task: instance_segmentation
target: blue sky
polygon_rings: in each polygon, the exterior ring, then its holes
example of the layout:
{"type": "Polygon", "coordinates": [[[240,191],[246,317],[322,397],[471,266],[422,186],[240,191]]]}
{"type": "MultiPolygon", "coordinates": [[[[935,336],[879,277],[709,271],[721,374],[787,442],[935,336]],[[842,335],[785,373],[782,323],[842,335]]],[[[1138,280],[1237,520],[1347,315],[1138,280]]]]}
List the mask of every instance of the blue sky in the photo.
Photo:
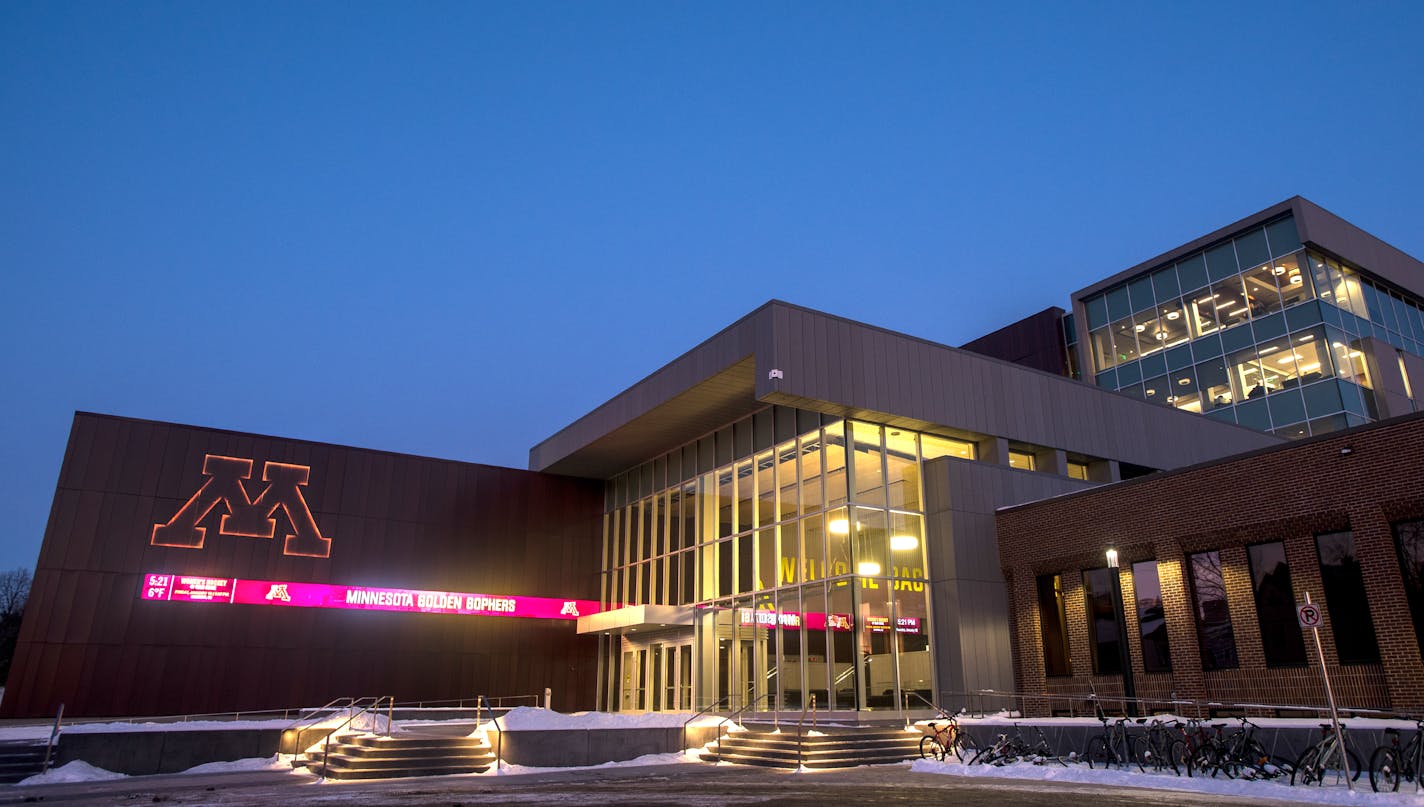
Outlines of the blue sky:
{"type": "Polygon", "coordinates": [[[1069,292],[1293,194],[1302,194],[1416,256],[1424,256],[1424,4],[674,3],[10,3],[0,4],[0,439],[0,569],[35,562],[73,410],[90,410],[522,467],[531,445],[773,296],[953,345],[1068,298],[1069,292]]]}

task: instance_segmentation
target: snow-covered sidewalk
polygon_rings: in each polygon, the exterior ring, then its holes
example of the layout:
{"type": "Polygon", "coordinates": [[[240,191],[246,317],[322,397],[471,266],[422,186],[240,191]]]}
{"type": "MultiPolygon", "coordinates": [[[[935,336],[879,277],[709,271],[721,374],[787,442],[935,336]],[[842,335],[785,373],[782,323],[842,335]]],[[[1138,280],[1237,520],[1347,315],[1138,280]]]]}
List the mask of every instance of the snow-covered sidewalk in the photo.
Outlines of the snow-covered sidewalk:
{"type": "Polygon", "coordinates": [[[1114,787],[1132,787],[1238,797],[1244,799],[1273,799],[1315,804],[1365,805],[1424,805],[1424,793],[1414,794],[1412,783],[1407,783],[1408,792],[1392,793],[1373,793],[1366,775],[1355,783],[1356,789],[1353,793],[1343,786],[1333,787],[1293,786],[1271,782],[1182,776],[1089,768],[1083,765],[1037,765],[1022,763],[1004,766],[967,765],[954,761],[917,760],[911,766],[911,771],[983,780],[1000,779],[1046,782],[1067,782],[1114,787]]]}

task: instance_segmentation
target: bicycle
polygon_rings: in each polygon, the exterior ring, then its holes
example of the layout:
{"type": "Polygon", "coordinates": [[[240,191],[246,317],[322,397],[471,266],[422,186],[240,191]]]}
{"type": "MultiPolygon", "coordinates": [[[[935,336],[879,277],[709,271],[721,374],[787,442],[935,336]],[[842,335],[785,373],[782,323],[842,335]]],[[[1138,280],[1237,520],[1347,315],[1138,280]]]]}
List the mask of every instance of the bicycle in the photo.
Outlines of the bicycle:
{"type": "Polygon", "coordinates": [[[1262,744],[1253,737],[1258,726],[1245,717],[1238,717],[1241,726],[1227,738],[1219,752],[1217,768],[1229,778],[1236,778],[1270,780],[1283,777],[1293,773],[1294,766],[1283,759],[1269,756],[1262,744]]]}
{"type": "MultiPolygon", "coordinates": [[[[1154,772],[1169,770],[1180,777],[1182,767],[1189,767],[1189,759],[1185,742],[1172,736],[1171,727],[1177,725],[1176,719],[1167,724],[1155,717],[1147,726],[1146,733],[1136,736],[1132,742],[1133,756],[1144,771],[1150,765],[1154,772]]],[[[1146,718],[1136,721],[1141,725],[1146,718]]]]}
{"type": "Polygon", "coordinates": [[[1358,780],[1362,771],[1358,756],[1347,747],[1341,748],[1341,741],[1345,739],[1345,724],[1340,724],[1340,734],[1338,739],[1330,724],[1318,724],[1322,732],[1322,738],[1302,754],[1291,774],[1291,784],[1322,786],[1327,778],[1334,778],[1334,785],[1344,780],[1343,761],[1348,760],[1351,781],[1358,780]]]}
{"type": "Polygon", "coordinates": [[[969,765],[986,765],[1003,766],[1019,761],[1026,761],[1038,766],[1053,761],[1065,767],[1067,763],[1063,757],[1053,753],[1051,748],[1040,728],[1035,727],[1038,737],[1037,743],[1031,744],[1025,740],[1019,725],[1015,722],[1013,738],[1001,733],[996,741],[982,749],[970,760],[969,765]]]}
{"type": "Polygon", "coordinates": [[[1090,768],[1108,768],[1114,766],[1125,769],[1132,763],[1142,770],[1142,765],[1132,750],[1132,741],[1127,732],[1128,718],[1120,718],[1114,721],[1100,711],[1098,718],[1103,724],[1102,734],[1090,738],[1085,752],[1090,768]]]}
{"type": "Polygon", "coordinates": [[[1391,728],[1385,729],[1385,733],[1390,736],[1390,744],[1378,747],[1371,756],[1370,769],[1370,783],[1375,792],[1393,792],[1399,789],[1401,779],[1415,783],[1418,790],[1424,771],[1424,719],[1416,719],[1416,732],[1404,747],[1400,748],[1399,729],[1391,728]]]}
{"type": "Polygon", "coordinates": [[[920,740],[920,758],[943,761],[951,754],[957,759],[963,762],[965,751],[965,738],[958,725],[956,718],[950,715],[941,713],[940,717],[948,721],[942,728],[935,721],[928,722],[929,734],[920,740]]]}

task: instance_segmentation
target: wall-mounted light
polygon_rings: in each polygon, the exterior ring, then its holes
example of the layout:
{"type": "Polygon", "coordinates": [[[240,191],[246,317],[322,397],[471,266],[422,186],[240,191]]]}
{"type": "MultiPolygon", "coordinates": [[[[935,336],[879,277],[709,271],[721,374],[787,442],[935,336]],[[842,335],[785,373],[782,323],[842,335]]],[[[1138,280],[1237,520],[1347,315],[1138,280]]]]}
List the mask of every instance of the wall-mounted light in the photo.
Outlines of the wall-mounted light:
{"type": "Polygon", "coordinates": [[[1119,569],[1119,561],[1117,549],[1110,548],[1106,550],[1106,560],[1108,568],[1119,569]]]}
{"type": "Polygon", "coordinates": [[[866,577],[879,575],[883,568],[877,563],[873,561],[862,561],[857,566],[857,575],[866,577]]]}

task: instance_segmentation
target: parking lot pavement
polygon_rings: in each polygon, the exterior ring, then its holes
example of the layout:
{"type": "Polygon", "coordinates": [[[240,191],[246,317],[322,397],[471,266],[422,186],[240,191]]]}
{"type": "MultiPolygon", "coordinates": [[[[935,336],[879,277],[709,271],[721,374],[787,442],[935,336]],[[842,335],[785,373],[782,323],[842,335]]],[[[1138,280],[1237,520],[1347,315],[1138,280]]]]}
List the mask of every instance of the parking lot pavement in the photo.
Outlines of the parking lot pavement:
{"type": "Polygon", "coordinates": [[[857,805],[992,804],[996,807],[1064,807],[1077,804],[1107,807],[1236,804],[1238,799],[1130,788],[1002,780],[983,782],[910,772],[906,764],[800,774],[749,767],[681,764],[633,768],[590,769],[504,776],[459,776],[365,782],[320,782],[306,775],[268,772],[183,776],[137,777],[107,782],[0,788],[0,804],[28,803],[79,805],[167,804],[172,805],[281,805],[292,804],[489,806],[494,805],[596,805],[614,807],[761,805],[857,805]]]}

